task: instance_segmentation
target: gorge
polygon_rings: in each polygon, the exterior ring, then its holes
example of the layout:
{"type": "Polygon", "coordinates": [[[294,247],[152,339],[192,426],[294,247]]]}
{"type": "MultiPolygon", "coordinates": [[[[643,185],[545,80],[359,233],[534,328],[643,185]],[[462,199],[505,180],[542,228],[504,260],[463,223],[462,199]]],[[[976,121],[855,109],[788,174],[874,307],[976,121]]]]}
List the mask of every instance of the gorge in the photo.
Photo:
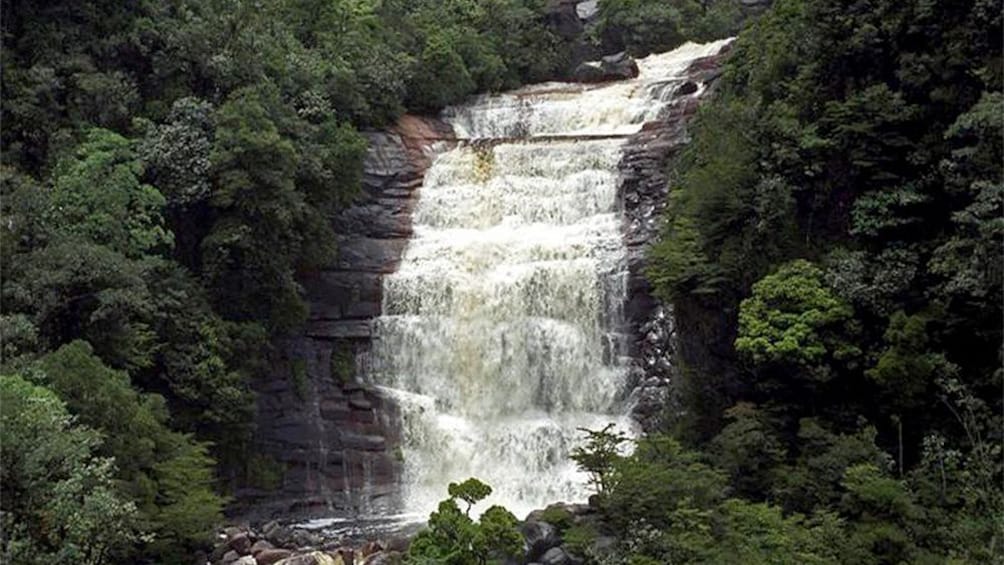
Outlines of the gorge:
{"type": "Polygon", "coordinates": [[[636,78],[602,83],[545,83],[447,108],[440,121],[407,116],[390,132],[370,134],[371,149],[366,168],[367,197],[336,219],[340,252],[335,264],[306,281],[312,310],[305,336],[289,341],[288,379],[269,381],[260,391],[260,425],[267,449],[287,467],[280,491],[254,501],[255,510],[308,517],[406,515],[423,518],[442,497],[448,483],[476,476],[495,488],[489,503],[503,503],[519,516],[556,500],[583,501],[588,494],[585,477],[567,456],[583,437],[579,428],[599,428],[610,422],[633,436],[659,414],[670,375],[671,323],[664,309],[652,299],[642,273],[645,247],[654,235],[658,211],[665,205],[667,160],[686,142],[685,125],[717,71],[730,39],[701,45],[693,44],[638,60],[636,78]]]}

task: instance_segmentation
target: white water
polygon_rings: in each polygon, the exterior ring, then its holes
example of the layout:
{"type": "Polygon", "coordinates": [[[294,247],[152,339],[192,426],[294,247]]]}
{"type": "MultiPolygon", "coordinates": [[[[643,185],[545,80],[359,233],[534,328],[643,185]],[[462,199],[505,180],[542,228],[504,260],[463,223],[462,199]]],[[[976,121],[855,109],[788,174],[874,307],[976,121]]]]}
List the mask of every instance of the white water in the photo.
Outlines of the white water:
{"type": "Polygon", "coordinates": [[[370,379],[403,408],[404,511],[425,517],[446,494],[447,484],[475,476],[495,489],[487,504],[503,504],[520,517],[553,501],[583,501],[590,492],[568,455],[582,439],[581,427],[598,428],[614,421],[623,432],[636,433],[629,412],[621,310],[626,295],[626,253],[620,233],[616,171],[625,137],[659,115],[681,82],[680,75],[694,59],[718,53],[725,41],[704,45],[688,44],[674,51],[640,60],[640,77],[598,87],[555,83],[537,85],[499,96],[482,97],[443,112],[462,140],[479,140],[438,155],[428,171],[413,218],[415,231],[398,271],[384,279],[383,316],[375,320],[370,379]]]}

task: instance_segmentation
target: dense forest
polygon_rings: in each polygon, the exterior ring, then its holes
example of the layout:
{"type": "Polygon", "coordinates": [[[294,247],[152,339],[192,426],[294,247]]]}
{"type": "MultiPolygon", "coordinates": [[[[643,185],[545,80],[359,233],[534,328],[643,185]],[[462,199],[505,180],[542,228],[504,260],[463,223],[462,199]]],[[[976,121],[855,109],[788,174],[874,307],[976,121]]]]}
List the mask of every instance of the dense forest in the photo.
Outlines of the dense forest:
{"type": "MultiPolygon", "coordinates": [[[[619,539],[618,563],[986,563],[1004,556],[1002,309],[1004,229],[1001,5],[989,0],[781,0],[754,21],[736,0],[607,0],[588,39],[599,52],[647,53],[741,32],[713,94],[692,128],[693,142],[675,164],[663,239],[652,252],[649,276],[662,298],[674,305],[681,334],[680,379],[661,434],[651,434],[629,457],[617,455],[618,436],[599,432],[577,459],[596,476],[603,523],[587,527],[553,516],[589,560],[590,540],[602,534],[619,539]]],[[[330,216],[351,202],[359,188],[366,143],[359,131],[389,125],[404,112],[431,113],[466,96],[564,76],[574,62],[572,42],[549,25],[543,0],[209,0],[59,1],[3,0],[0,351],[2,558],[8,563],[183,563],[208,542],[235,486],[255,482],[266,463],[254,459],[251,380],[265,372],[271,339],[297,327],[307,315],[298,278],[332,256],[330,216]]],[[[446,555],[456,539],[430,534],[414,550],[417,559],[446,555]]]]}

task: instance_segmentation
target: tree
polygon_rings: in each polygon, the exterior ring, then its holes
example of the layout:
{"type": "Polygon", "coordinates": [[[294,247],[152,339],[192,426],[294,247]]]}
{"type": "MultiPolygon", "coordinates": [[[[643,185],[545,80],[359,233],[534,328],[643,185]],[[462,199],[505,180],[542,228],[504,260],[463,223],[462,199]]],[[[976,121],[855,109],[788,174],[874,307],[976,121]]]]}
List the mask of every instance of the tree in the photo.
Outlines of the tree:
{"type": "Polygon", "coordinates": [[[101,444],[99,432],[75,424],[64,405],[52,391],[30,383],[18,376],[0,376],[0,448],[2,452],[0,474],[3,537],[0,545],[4,561],[23,564],[78,563],[98,565],[121,557],[138,538],[136,507],[119,494],[113,482],[114,460],[96,456],[95,451],[101,444]]]}
{"type": "Polygon", "coordinates": [[[98,452],[119,462],[115,475],[140,512],[139,518],[152,535],[150,548],[162,562],[180,562],[186,559],[185,550],[208,544],[213,527],[221,520],[223,500],[213,492],[213,461],[207,454],[207,446],[192,440],[190,436],[170,430],[167,424],[169,416],[163,397],[138,393],[131,387],[128,374],[105,367],[86,342],[75,341],[42,358],[31,376],[57,393],[80,422],[100,432],[105,439],[98,452]]]}
{"type": "Polygon", "coordinates": [[[110,248],[130,258],[137,258],[162,246],[169,246],[174,238],[166,228],[160,213],[166,199],[154,187],[140,182],[142,167],[129,140],[111,131],[96,128],[88,131],[83,142],[75,150],[73,156],[60,162],[56,168],[47,220],[56,232],[67,237],[82,238],[110,248]]]}
{"type": "Polygon", "coordinates": [[[45,348],[56,348],[75,339],[87,339],[110,365],[123,368],[149,367],[155,338],[150,330],[151,299],[145,279],[145,264],[128,258],[104,246],[60,238],[48,245],[19,256],[17,261],[7,267],[3,282],[4,307],[7,311],[24,313],[38,330],[40,345],[45,348]]]}
{"type": "Polygon", "coordinates": [[[579,469],[589,474],[589,481],[600,495],[605,494],[609,488],[614,465],[621,457],[621,445],[630,440],[622,431],[610,431],[615,427],[615,423],[610,423],[600,430],[578,429],[587,435],[586,445],[573,448],[570,458],[577,463],[579,469]]]}
{"type": "Polygon", "coordinates": [[[510,512],[499,506],[491,506],[481,516],[478,522],[474,522],[469,515],[470,507],[491,494],[491,488],[473,477],[461,483],[451,483],[448,488],[451,497],[439,503],[438,511],[431,513],[428,524],[429,528],[419,533],[412,542],[407,559],[409,563],[448,565],[462,565],[498,563],[521,556],[524,541],[517,527],[518,522],[510,512]],[[462,513],[456,502],[457,497],[468,503],[468,510],[462,513]]]}
{"type": "Polygon", "coordinates": [[[712,441],[708,449],[717,467],[728,473],[733,487],[737,494],[753,500],[767,498],[770,486],[774,481],[774,475],[786,457],[786,449],[763,413],[754,405],[742,402],[726,411],[726,415],[731,421],[712,441]]]}
{"type": "Polygon", "coordinates": [[[758,366],[774,364],[805,369],[810,379],[825,381],[832,377],[831,362],[852,361],[861,352],[844,334],[846,324],[853,318],[853,310],[824,285],[820,269],[808,261],[796,260],[782,266],[775,272],[753,285],[752,296],[742,301],[739,316],[739,333],[735,343],[736,350],[758,366]]]}

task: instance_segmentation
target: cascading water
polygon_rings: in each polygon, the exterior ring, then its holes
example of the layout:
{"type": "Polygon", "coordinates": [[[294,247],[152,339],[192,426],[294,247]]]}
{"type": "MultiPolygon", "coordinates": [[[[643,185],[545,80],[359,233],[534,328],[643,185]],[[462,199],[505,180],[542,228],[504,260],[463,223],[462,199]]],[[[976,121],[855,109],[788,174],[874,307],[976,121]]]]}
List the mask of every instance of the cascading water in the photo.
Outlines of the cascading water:
{"type": "Polygon", "coordinates": [[[627,268],[617,203],[617,165],[625,138],[659,115],[682,82],[680,77],[693,60],[719,52],[725,41],[704,45],[688,44],[672,52],[639,60],[638,78],[600,86],[548,83],[497,96],[483,97],[443,112],[462,141],[457,148],[440,154],[429,168],[413,218],[414,233],[397,272],[384,279],[383,316],[375,320],[370,379],[401,405],[405,470],[403,490],[405,511],[425,516],[445,496],[448,483],[476,477],[494,487],[487,504],[503,504],[519,516],[553,501],[582,501],[588,494],[585,479],[568,457],[582,439],[581,427],[598,428],[612,422],[627,433],[635,433],[629,412],[621,310],[625,300],[627,268]]]}

